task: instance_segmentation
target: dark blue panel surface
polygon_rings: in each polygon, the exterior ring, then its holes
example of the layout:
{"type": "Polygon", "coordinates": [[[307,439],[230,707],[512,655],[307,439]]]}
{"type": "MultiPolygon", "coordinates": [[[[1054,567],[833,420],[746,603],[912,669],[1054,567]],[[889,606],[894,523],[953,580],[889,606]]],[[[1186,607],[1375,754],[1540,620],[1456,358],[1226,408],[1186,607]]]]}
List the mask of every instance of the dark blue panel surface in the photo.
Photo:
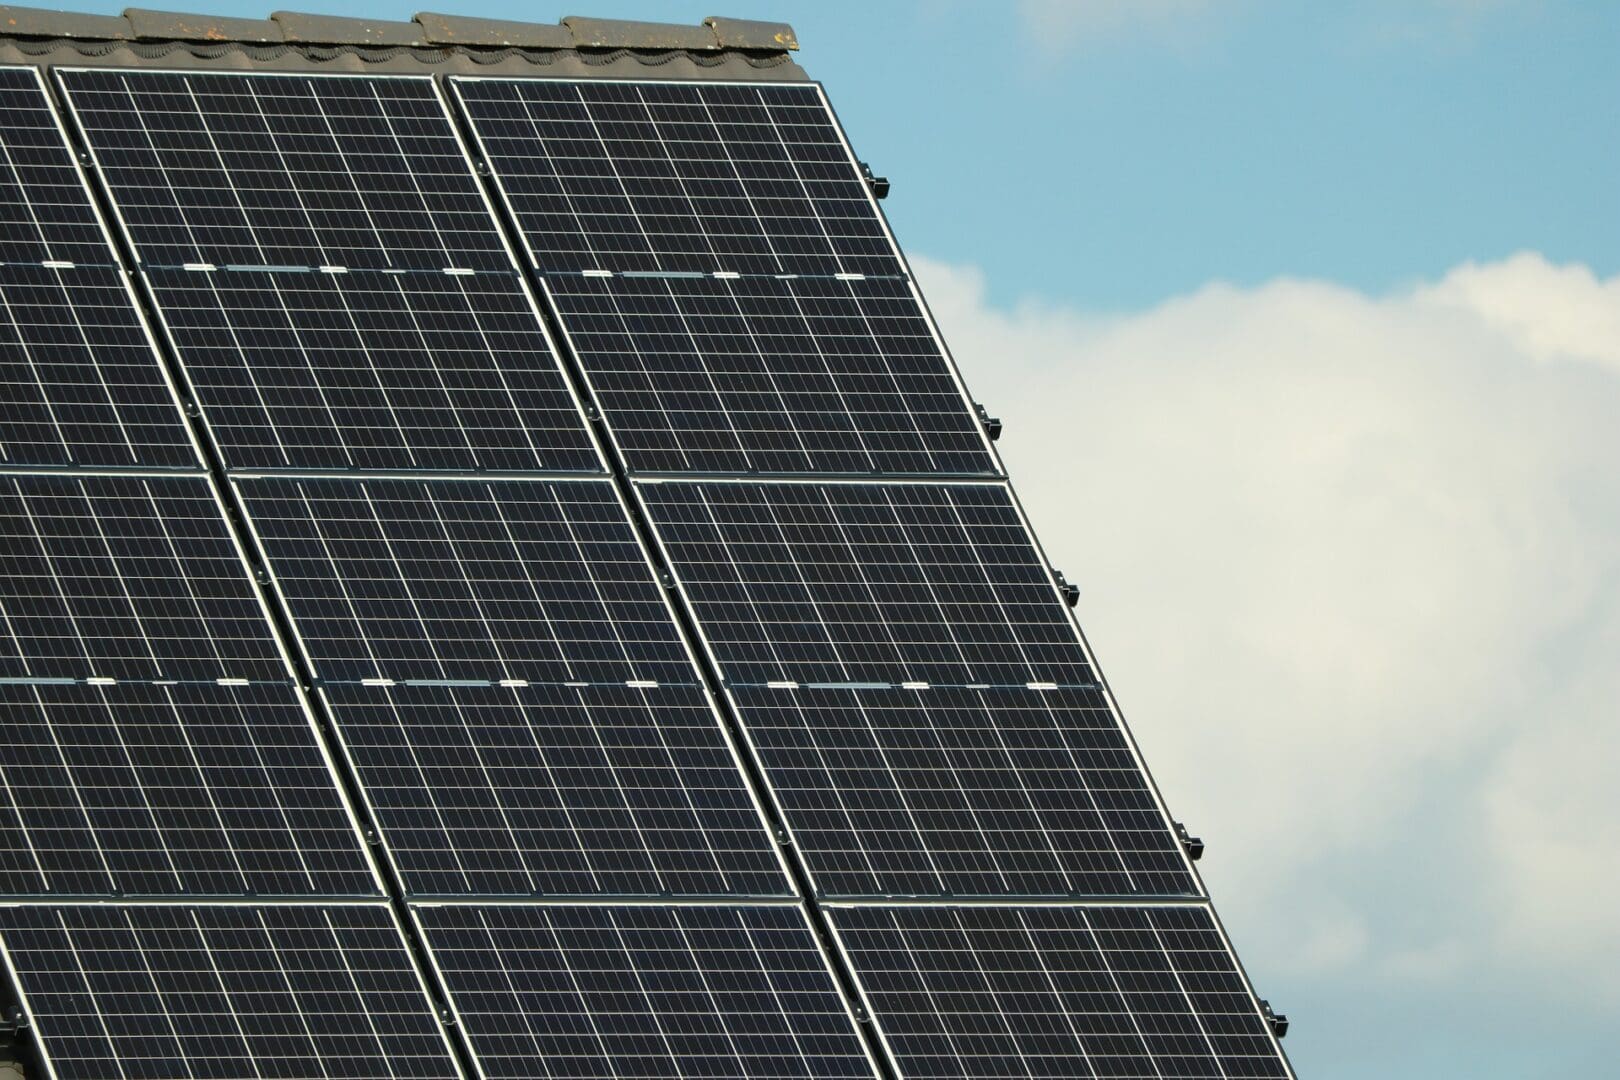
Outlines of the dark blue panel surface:
{"type": "Polygon", "coordinates": [[[0,603],[6,614],[0,645],[0,674],[7,678],[206,682],[233,680],[285,682],[289,676],[258,597],[206,479],[36,475],[0,478],[0,603]]]}
{"type": "Polygon", "coordinates": [[[900,275],[901,267],[865,183],[815,85],[740,85],[455,78],[454,85],[541,272],[594,270],[692,273],[900,275]]]}
{"type": "Polygon", "coordinates": [[[0,893],[57,895],[120,893],[125,896],[272,895],[374,895],[377,890],[355,828],[317,744],[317,736],[290,686],[247,686],[122,684],[111,686],[12,685],[0,687],[0,707],[7,719],[0,731],[0,893]]]}
{"type": "Polygon", "coordinates": [[[431,1004],[386,906],[325,907],[130,907],[0,908],[0,932],[29,1006],[29,1017],[57,1080],[161,1080],[178,1077],[211,1077],[226,1080],[303,1077],[344,1080],[460,1080],[431,1004]]]}
{"type": "Polygon", "coordinates": [[[791,890],[713,710],[700,688],[690,685],[633,688],[622,685],[475,687],[328,685],[324,692],[393,858],[409,891],[443,895],[784,895],[791,890]]]}
{"type": "Polygon", "coordinates": [[[887,1043],[907,1080],[942,1078],[1171,1077],[1201,1078],[1285,1077],[1290,1074],[1208,909],[1189,906],[1148,908],[1104,907],[840,908],[830,914],[887,1043]]]}
{"type": "Polygon", "coordinates": [[[377,680],[500,682],[696,684],[697,676],[623,508],[609,482],[367,480],[258,478],[238,482],[316,672],[326,682],[377,680]]]}
{"type": "Polygon", "coordinates": [[[482,1071],[491,1080],[629,1077],[870,1080],[874,1073],[818,945],[797,908],[619,907],[419,908],[417,913],[482,1071]]]}

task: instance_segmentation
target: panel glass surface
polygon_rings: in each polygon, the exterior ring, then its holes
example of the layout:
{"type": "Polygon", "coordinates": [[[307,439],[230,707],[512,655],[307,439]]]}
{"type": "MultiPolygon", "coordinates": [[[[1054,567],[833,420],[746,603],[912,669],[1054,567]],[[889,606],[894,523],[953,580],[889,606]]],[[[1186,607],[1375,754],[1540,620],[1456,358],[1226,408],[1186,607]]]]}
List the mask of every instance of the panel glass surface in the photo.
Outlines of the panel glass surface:
{"type": "Polygon", "coordinates": [[[872,1067],[813,936],[797,908],[613,907],[420,908],[416,911],[484,1075],[489,1079],[647,1077],[872,1079],[872,1067]]]}
{"type": "Polygon", "coordinates": [[[36,74],[30,69],[0,68],[0,345],[0,466],[63,466],[201,468],[150,341],[137,316],[114,256],[36,74]]]}
{"type": "Polygon", "coordinates": [[[1205,1078],[1284,1077],[1290,1075],[1210,913],[1205,908],[1045,907],[836,908],[829,913],[903,1078],[1170,1077],[1205,1078]]]}
{"type": "Polygon", "coordinates": [[[42,262],[56,261],[87,265],[112,265],[115,261],[34,68],[0,67],[0,257],[7,263],[38,265],[42,262]]]}
{"type": "Polygon", "coordinates": [[[508,271],[512,265],[465,155],[428,77],[350,77],[99,69],[58,71],[70,105],[84,132],[143,265],[323,266],[440,270],[447,268],[508,271]]]}
{"type": "Polygon", "coordinates": [[[0,704],[7,721],[0,729],[0,893],[60,895],[373,895],[377,890],[354,827],[302,709],[289,686],[248,686],[123,684],[114,686],[0,685],[0,704]]]}
{"type": "Polygon", "coordinates": [[[904,486],[661,482],[637,485],[761,763],[820,891],[827,895],[1028,896],[1193,895],[1200,890],[1088,662],[1068,616],[1005,488],[979,486],[904,486]]]}
{"type": "Polygon", "coordinates": [[[373,680],[492,683],[514,679],[534,683],[695,684],[698,678],[612,485],[604,482],[366,480],[251,478],[238,484],[318,676],[328,683],[373,680]]]}
{"type": "Polygon", "coordinates": [[[934,896],[1193,895],[1200,891],[1113,715],[1098,690],[1031,691],[1024,688],[830,689],[736,687],[730,691],[818,889],[828,896],[934,896]]]}
{"type": "Polygon", "coordinates": [[[681,472],[994,474],[997,470],[956,380],[907,281],[895,279],[846,281],[824,278],[613,278],[554,275],[547,286],[626,464],[633,470],[681,472]]]}
{"type": "Polygon", "coordinates": [[[41,266],[0,264],[0,466],[202,468],[149,338],[136,313],[119,269],[106,265],[41,266]]]}
{"type": "Polygon", "coordinates": [[[601,464],[530,298],[430,79],[68,70],[60,75],[156,298],[159,311],[229,468],[601,471],[601,464]]]}
{"type": "Polygon", "coordinates": [[[288,673],[250,580],[208,484],[202,477],[33,476],[0,477],[0,607],[5,616],[0,632],[0,678],[27,679],[212,682],[219,680],[285,682],[288,673]]]}
{"type": "Polygon", "coordinates": [[[30,1018],[57,1080],[161,1080],[178,1077],[258,1080],[271,1077],[343,1080],[460,1080],[430,1003],[388,908],[382,907],[134,907],[0,908],[0,933],[29,1007],[30,1018]]]}
{"type": "Polygon", "coordinates": [[[910,683],[951,686],[1093,686],[1096,680],[1051,580],[1006,490],[998,486],[907,486],[664,482],[636,486],[728,684],[900,685],[910,683]]]}
{"type": "Polygon", "coordinates": [[[600,470],[572,397],[566,392],[541,325],[514,274],[448,275],[436,272],[245,272],[148,269],[148,273],[167,328],[229,465],[246,469],[600,470]]]}
{"type": "Polygon", "coordinates": [[[654,272],[833,275],[840,273],[899,275],[902,270],[863,180],[817,87],[810,85],[582,82],[455,78],[454,87],[542,272],[593,270],[654,272]]]}
{"type": "Polygon", "coordinates": [[[708,700],[697,686],[545,685],[494,687],[327,684],[324,693],[407,889],[421,895],[785,895],[791,890],[708,700]]]}

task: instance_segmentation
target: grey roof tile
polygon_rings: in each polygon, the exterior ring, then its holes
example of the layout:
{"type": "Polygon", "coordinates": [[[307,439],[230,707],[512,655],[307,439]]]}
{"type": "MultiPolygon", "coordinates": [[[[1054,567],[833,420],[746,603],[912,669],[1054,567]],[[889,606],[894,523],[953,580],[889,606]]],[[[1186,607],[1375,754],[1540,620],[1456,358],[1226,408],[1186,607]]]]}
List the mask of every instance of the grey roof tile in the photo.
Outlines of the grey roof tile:
{"type": "Polygon", "coordinates": [[[109,16],[21,7],[0,6],[0,33],[34,37],[65,37],[110,40],[129,40],[134,37],[128,20],[121,16],[109,16]]]}
{"type": "Polygon", "coordinates": [[[415,22],[383,21],[296,12],[276,11],[269,17],[281,26],[285,41],[291,43],[367,45],[377,47],[399,47],[422,46],[428,44],[421,25],[415,22]]]}
{"type": "Polygon", "coordinates": [[[580,48],[625,48],[655,50],[719,51],[720,45],[713,31],[708,27],[592,18],[579,16],[567,16],[561,21],[571,32],[573,46],[580,48]]]}
{"type": "Polygon", "coordinates": [[[124,14],[137,40],[165,40],[260,43],[280,43],[284,40],[280,25],[272,20],[258,20],[133,8],[126,8],[124,14]]]}
{"type": "Polygon", "coordinates": [[[551,48],[570,49],[574,47],[573,37],[565,27],[559,25],[519,22],[423,12],[415,15],[415,20],[421,27],[428,42],[436,44],[529,48],[551,48]]]}
{"type": "Polygon", "coordinates": [[[709,16],[703,23],[712,29],[720,45],[728,49],[767,50],[772,51],[788,50],[797,51],[799,46],[794,29],[790,24],[709,16]]]}

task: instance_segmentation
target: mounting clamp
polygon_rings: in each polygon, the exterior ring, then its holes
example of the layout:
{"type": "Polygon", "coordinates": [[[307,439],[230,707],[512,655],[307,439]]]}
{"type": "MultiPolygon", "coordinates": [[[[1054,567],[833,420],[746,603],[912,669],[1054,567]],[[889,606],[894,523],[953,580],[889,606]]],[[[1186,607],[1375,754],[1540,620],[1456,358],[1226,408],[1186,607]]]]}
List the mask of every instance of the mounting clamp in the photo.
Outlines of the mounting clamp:
{"type": "Polygon", "coordinates": [[[882,200],[886,198],[890,191],[890,182],[888,178],[875,176],[870,166],[865,162],[860,162],[860,167],[863,178],[872,192],[875,199],[882,200]]]}
{"type": "Polygon", "coordinates": [[[1003,421],[999,418],[990,416],[987,410],[983,404],[975,402],[974,406],[977,417],[985,431],[988,438],[992,443],[1000,439],[1003,428],[1003,421]]]}
{"type": "Polygon", "coordinates": [[[1056,585],[1061,594],[1066,605],[1071,608],[1076,607],[1080,596],[1080,590],[1078,586],[1068,582],[1062,572],[1053,570],[1053,574],[1056,585]]]}
{"type": "Polygon", "coordinates": [[[1204,841],[1199,837],[1191,836],[1184,824],[1175,821],[1174,826],[1176,834],[1187,854],[1189,860],[1196,862],[1202,857],[1205,849],[1204,841]]]}
{"type": "Polygon", "coordinates": [[[1267,1000],[1261,999],[1259,1003],[1263,1015],[1274,1037],[1279,1040],[1285,1037],[1289,1028],[1289,1022],[1286,1014],[1276,1013],[1267,1000]]]}

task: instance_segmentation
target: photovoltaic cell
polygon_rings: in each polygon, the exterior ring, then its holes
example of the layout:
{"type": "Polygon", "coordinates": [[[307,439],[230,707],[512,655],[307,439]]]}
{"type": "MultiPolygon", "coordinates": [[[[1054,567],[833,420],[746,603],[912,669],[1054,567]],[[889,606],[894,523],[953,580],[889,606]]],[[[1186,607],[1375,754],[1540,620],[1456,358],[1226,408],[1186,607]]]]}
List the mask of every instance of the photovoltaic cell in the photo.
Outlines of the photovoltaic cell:
{"type": "Polygon", "coordinates": [[[57,895],[373,895],[378,889],[308,720],[289,686],[127,685],[110,686],[0,685],[0,706],[7,718],[0,742],[0,893],[57,895]]]}
{"type": "Polygon", "coordinates": [[[887,1044],[906,1079],[1006,1077],[1287,1077],[1287,1068],[1211,914],[1203,907],[898,907],[834,908],[830,916],[887,1044]]]}
{"type": "Polygon", "coordinates": [[[710,704],[697,686],[376,687],[328,684],[324,692],[406,888],[419,895],[784,895],[790,889],[710,704]]]}
{"type": "Polygon", "coordinates": [[[612,278],[554,275],[547,286],[620,451],[633,471],[994,474],[984,438],[908,283],[895,279],[845,281],[823,278],[612,278]]]}
{"type": "Polygon", "coordinates": [[[999,486],[852,485],[664,482],[636,485],[728,685],[784,681],[833,686],[926,684],[954,686],[1091,686],[1096,682],[1067,613],[1006,489],[999,486]]]}
{"type": "Polygon", "coordinates": [[[431,1005],[390,913],[383,906],[311,907],[36,907],[0,909],[0,930],[44,1052],[58,1080],[158,1080],[171,1077],[210,1077],[225,1080],[308,1077],[336,1080],[460,1080],[431,1005]]]}
{"type": "Polygon", "coordinates": [[[696,684],[697,676],[624,511],[609,482],[297,479],[264,477],[239,481],[247,508],[319,677],[329,683],[367,680],[641,684],[696,684]]]}
{"type": "Polygon", "coordinates": [[[1032,691],[1024,688],[836,689],[738,687],[730,691],[818,889],[829,896],[1032,896],[1196,894],[1200,891],[1116,720],[1098,690],[1032,691]]]}
{"type": "Polygon", "coordinates": [[[364,469],[394,468],[600,471],[601,463],[477,179],[429,78],[68,70],[60,75],[207,420],[231,468],[364,469]]]}
{"type": "Polygon", "coordinates": [[[816,942],[796,907],[545,907],[426,907],[416,911],[484,1075],[492,1080],[531,1078],[661,1077],[746,1078],[873,1078],[873,1070],[816,942]]]}
{"type": "Polygon", "coordinates": [[[462,276],[431,272],[243,272],[148,269],[163,319],[228,463],[232,468],[600,471],[601,466],[536,316],[514,272],[462,276]]]}
{"type": "Polygon", "coordinates": [[[289,675],[220,509],[204,478],[33,475],[0,478],[0,669],[0,677],[12,679],[212,682],[218,680],[285,681],[289,675]]]}
{"type": "Polygon", "coordinates": [[[903,271],[865,184],[817,87],[809,85],[671,83],[453,78],[452,84],[528,243],[536,266],[545,274],[585,270],[694,273],[900,275],[903,271]]]}
{"type": "Polygon", "coordinates": [[[511,270],[511,261],[430,78],[77,69],[57,72],[143,265],[345,266],[365,268],[511,270]]]}
{"type": "Polygon", "coordinates": [[[34,67],[0,67],[0,250],[6,263],[31,264],[54,261],[106,266],[116,263],[34,67]]]}

